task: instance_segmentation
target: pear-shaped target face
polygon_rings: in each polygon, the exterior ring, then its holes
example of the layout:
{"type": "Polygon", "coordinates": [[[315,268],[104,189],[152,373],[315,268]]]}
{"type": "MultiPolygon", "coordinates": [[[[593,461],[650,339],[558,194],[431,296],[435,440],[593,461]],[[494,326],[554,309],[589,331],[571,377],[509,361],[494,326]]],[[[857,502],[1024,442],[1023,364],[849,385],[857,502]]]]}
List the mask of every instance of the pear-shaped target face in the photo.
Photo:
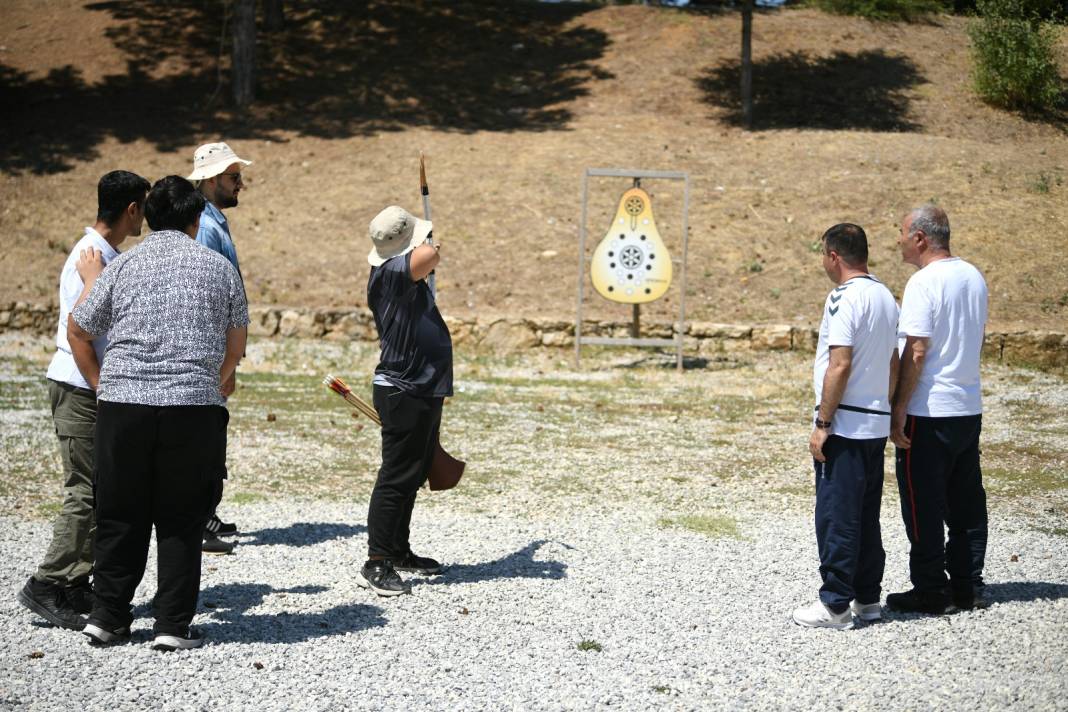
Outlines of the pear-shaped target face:
{"type": "Polygon", "coordinates": [[[672,275],[671,259],[655,225],[650,197],[642,188],[635,187],[624,192],[617,205],[617,210],[607,234],[595,250],[591,262],[591,280],[598,293],[612,301],[636,304],[650,302],[659,298],[667,291],[672,275]]]}

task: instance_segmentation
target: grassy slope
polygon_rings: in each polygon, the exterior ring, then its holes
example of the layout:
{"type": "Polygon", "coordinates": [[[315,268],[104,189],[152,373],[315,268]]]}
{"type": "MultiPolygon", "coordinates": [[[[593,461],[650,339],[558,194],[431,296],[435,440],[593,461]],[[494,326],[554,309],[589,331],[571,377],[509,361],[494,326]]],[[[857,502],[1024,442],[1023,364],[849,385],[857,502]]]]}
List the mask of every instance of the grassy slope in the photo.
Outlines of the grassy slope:
{"type": "MultiPolygon", "coordinates": [[[[458,316],[482,313],[573,317],[580,174],[587,165],[687,170],[693,179],[688,299],[692,319],[813,323],[828,285],[810,248],[825,227],[841,220],[857,221],[869,230],[874,270],[899,294],[912,269],[901,265],[894,244],[898,216],[909,207],[933,198],[950,210],[958,253],[980,265],[991,283],[994,326],[1063,329],[1068,309],[1068,144],[1063,117],[1038,121],[995,111],[971,97],[965,20],[949,17],[918,25],[877,24],[800,9],[758,15],[755,26],[758,131],[738,130],[730,103],[739,27],[737,16],[627,6],[585,10],[537,5],[420,5],[420,12],[390,14],[388,3],[372,3],[366,17],[330,16],[311,8],[292,13],[288,32],[265,45],[265,103],[245,117],[198,109],[214,83],[207,31],[219,20],[190,10],[186,16],[140,20],[66,0],[42,7],[30,0],[10,0],[0,12],[0,59],[20,101],[0,126],[6,154],[0,178],[0,238],[6,258],[0,265],[0,300],[50,301],[62,256],[93,212],[95,178],[119,166],[153,177],[184,171],[196,143],[222,136],[255,161],[241,206],[230,213],[253,303],[346,306],[363,304],[365,225],[378,208],[396,201],[418,210],[415,182],[417,150],[429,152],[436,227],[447,257],[439,279],[443,309],[458,316]],[[48,169],[17,153],[26,144],[55,155],[48,169]],[[199,29],[152,44],[167,22],[199,29]],[[70,65],[77,79],[41,81],[48,72],[70,65]],[[125,76],[126,61],[146,72],[146,80],[125,76]]],[[[649,182],[661,230],[678,257],[681,189],[670,182],[649,182]]],[[[590,239],[599,240],[625,183],[597,180],[591,187],[590,239]]],[[[593,316],[627,318],[629,312],[594,297],[593,316]]],[[[646,311],[664,317],[677,309],[675,293],[646,311]]]]}

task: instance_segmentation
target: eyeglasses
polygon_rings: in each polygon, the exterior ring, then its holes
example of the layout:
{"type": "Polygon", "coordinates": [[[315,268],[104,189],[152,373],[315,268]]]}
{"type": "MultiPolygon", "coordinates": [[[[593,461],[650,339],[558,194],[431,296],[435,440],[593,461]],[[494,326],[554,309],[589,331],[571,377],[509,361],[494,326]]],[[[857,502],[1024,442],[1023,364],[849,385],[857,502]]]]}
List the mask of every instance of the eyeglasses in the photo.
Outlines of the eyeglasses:
{"type": "Polygon", "coordinates": [[[222,176],[229,176],[235,183],[245,184],[241,172],[234,172],[232,173],[221,173],[217,175],[222,176]]]}

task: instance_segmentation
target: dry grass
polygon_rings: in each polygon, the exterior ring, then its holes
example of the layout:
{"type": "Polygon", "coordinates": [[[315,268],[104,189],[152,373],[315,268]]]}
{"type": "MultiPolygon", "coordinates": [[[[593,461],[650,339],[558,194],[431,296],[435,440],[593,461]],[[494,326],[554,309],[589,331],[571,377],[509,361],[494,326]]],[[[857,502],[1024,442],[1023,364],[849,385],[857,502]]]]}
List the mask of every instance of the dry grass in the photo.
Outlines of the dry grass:
{"type": "MultiPolygon", "coordinates": [[[[525,517],[548,511],[577,511],[625,506],[647,513],[651,524],[682,527],[714,536],[730,536],[752,510],[811,508],[813,470],[807,453],[810,363],[803,355],[773,353],[741,357],[676,374],[672,357],[614,351],[593,355],[579,372],[564,354],[543,351],[503,358],[480,354],[460,354],[456,369],[456,395],[446,405],[441,443],[469,465],[464,481],[454,492],[425,495],[450,509],[525,517]]],[[[318,383],[325,371],[339,374],[364,389],[378,354],[364,345],[267,340],[253,342],[231,404],[228,501],[235,503],[280,497],[343,499],[362,511],[379,465],[378,433],[368,420],[352,418],[350,407],[318,383]]],[[[994,367],[987,367],[983,454],[993,511],[1008,509],[1027,513],[1034,527],[1061,528],[1068,513],[1068,470],[1063,453],[1068,451],[1068,409],[1051,410],[1039,421],[1013,415],[1025,396],[1041,408],[1068,401],[1068,382],[1061,376],[994,367]]],[[[42,376],[48,357],[46,339],[0,336],[0,417],[3,446],[0,467],[7,473],[0,499],[33,516],[47,516],[49,505],[60,500],[59,467],[42,376]]],[[[888,450],[884,507],[897,507],[892,452],[888,450]]]]}
{"type": "MultiPolygon", "coordinates": [[[[738,45],[738,17],[731,12],[705,14],[639,6],[591,8],[537,4],[413,4],[410,12],[391,12],[389,3],[369,3],[364,17],[329,23],[330,4],[295,10],[289,32],[272,40],[263,105],[242,118],[196,105],[147,115],[131,109],[146,101],[165,107],[177,96],[209,94],[215,75],[199,44],[211,32],[178,35],[150,48],[155,12],[121,14],[116,5],[12,0],[4,4],[0,60],[23,99],[0,125],[6,151],[37,145],[66,161],[64,169],[21,170],[11,155],[0,173],[0,231],[6,258],[0,266],[0,300],[50,301],[65,252],[92,215],[95,179],[106,170],[121,166],[154,177],[185,170],[194,146],[221,135],[255,161],[241,206],[230,214],[253,304],[361,306],[366,275],[364,225],[381,206],[397,201],[417,210],[416,155],[427,150],[436,223],[445,258],[438,281],[443,309],[450,314],[538,314],[569,318],[573,314],[580,176],[587,165],[687,170],[693,179],[688,305],[692,318],[711,321],[815,323],[827,286],[811,247],[824,228],[842,220],[857,221],[869,230],[873,270],[899,294],[912,269],[901,264],[894,245],[898,216],[914,204],[935,199],[951,213],[957,251],[983,269],[991,284],[993,326],[1064,329],[1068,260],[1062,242],[1068,223],[1068,143],[1063,116],[1031,118],[995,111],[971,96],[965,19],[949,16],[913,26],[830,16],[808,9],[761,13],[756,17],[754,48],[759,131],[738,130],[730,91],[738,45]],[[350,39],[365,33],[418,29],[374,56],[353,56],[350,39]],[[297,81],[303,42],[320,42],[318,67],[333,89],[297,81]],[[470,37],[444,36],[466,12],[488,18],[470,37]],[[405,37],[416,37],[440,68],[411,65],[405,37]],[[92,109],[80,128],[62,122],[83,95],[92,109]],[[124,78],[125,59],[145,68],[152,82],[124,78]],[[470,47],[469,61],[432,53],[458,45],[470,47]],[[54,69],[70,81],[45,80],[54,69]]],[[[678,257],[682,190],[674,183],[649,181],[662,234],[678,257]]],[[[591,187],[590,236],[598,240],[626,183],[598,179],[591,187]]],[[[665,319],[678,308],[675,290],[645,313],[665,319]]],[[[626,319],[628,312],[595,297],[591,315],[626,319]]]]}

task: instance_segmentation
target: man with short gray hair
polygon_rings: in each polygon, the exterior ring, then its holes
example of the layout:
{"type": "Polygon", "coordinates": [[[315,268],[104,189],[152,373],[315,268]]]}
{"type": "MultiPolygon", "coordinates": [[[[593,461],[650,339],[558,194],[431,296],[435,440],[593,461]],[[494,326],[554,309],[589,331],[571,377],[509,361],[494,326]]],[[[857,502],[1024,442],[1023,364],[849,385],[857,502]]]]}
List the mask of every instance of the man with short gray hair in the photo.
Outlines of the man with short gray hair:
{"type": "Polygon", "coordinates": [[[895,610],[937,614],[983,606],[983,571],[987,541],[987,507],[981,474],[979,445],[982,411],[979,363],[988,311],[988,288],[979,270],[950,252],[950,226],[945,210],[930,204],[911,211],[902,222],[899,244],[904,261],[919,268],[905,286],[897,335],[905,340],[892,410],[891,437],[897,446],[896,466],[903,517],[910,543],[910,576],[914,589],[887,596],[887,606],[895,610]]]}

